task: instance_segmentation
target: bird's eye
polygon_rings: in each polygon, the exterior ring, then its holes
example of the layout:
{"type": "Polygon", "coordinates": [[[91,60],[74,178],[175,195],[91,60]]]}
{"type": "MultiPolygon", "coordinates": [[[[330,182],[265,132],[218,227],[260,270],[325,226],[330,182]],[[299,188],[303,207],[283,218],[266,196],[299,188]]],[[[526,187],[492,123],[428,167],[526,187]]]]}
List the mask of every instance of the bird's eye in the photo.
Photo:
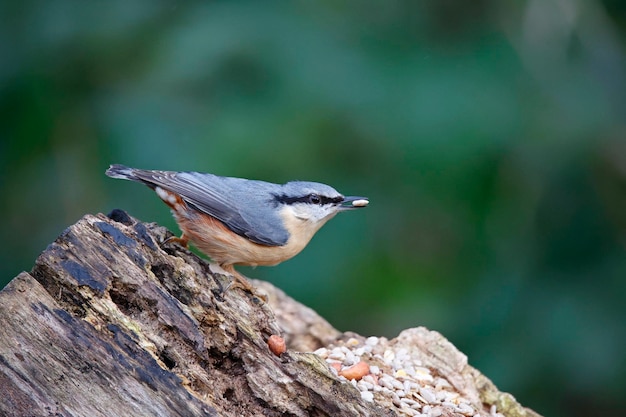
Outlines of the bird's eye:
{"type": "Polygon", "coordinates": [[[322,200],[321,199],[319,195],[315,194],[310,194],[308,197],[308,199],[309,203],[317,205],[321,203],[322,200]]]}

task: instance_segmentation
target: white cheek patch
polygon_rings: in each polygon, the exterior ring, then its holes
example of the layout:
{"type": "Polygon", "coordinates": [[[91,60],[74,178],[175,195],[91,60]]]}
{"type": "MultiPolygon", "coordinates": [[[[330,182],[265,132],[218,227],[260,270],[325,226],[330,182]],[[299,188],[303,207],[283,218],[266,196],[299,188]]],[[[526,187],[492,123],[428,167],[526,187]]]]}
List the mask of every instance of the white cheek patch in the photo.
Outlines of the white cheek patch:
{"type": "Polygon", "coordinates": [[[300,207],[294,206],[285,206],[281,211],[281,216],[285,219],[290,219],[294,220],[296,219],[301,221],[305,221],[309,220],[310,214],[305,210],[300,207]]]}
{"type": "Polygon", "coordinates": [[[360,200],[355,200],[352,202],[352,206],[355,207],[364,207],[368,205],[369,204],[369,200],[363,199],[358,199],[360,200]]]}

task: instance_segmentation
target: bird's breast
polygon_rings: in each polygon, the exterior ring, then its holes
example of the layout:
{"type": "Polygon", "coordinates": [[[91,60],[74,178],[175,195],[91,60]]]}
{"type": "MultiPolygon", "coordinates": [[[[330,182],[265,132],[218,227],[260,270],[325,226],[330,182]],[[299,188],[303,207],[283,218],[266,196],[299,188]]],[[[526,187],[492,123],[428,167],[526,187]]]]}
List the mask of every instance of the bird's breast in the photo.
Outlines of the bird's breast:
{"type": "Polygon", "coordinates": [[[242,265],[255,266],[259,265],[268,266],[275,265],[293,257],[301,251],[309,242],[319,227],[315,228],[308,225],[288,214],[281,214],[285,227],[289,233],[289,238],[283,246],[269,246],[255,243],[248,239],[235,233],[229,229],[219,220],[203,213],[197,213],[193,216],[183,215],[174,210],[174,215],[182,231],[195,245],[201,251],[210,257],[213,261],[223,265],[242,265]]]}

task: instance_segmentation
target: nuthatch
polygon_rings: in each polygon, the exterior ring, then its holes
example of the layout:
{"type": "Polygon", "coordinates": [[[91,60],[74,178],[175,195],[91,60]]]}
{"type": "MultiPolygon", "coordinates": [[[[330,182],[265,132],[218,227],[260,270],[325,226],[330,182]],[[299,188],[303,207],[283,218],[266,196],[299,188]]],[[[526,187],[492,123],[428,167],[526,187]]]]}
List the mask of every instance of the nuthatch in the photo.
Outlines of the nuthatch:
{"type": "Polygon", "coordinates": [[[364,207],[370,202],[365,197],[345,197],[328,185],[313,182],[293,181],[282,185],[262,181],[218,176],[206,173],[145,170],[131,168],[121,165],[111,165],[106,173],[109,177],[129,180],[147,184],[169,206],[182,232],[182,237],[170,239],[186,245],[190,239],[197,248],[235,277],[246,290],[252,290],[249,284],[234,269],[233,265],[275,265],[293,257],[301,251],[320,228],[340,211],[364,207]]]}

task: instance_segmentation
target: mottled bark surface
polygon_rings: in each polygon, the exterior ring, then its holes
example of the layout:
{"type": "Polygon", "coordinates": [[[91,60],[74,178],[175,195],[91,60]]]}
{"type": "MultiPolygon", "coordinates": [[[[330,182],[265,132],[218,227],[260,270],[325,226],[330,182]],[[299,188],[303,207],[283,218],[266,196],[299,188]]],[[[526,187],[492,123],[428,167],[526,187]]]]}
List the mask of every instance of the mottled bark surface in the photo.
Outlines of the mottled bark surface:
{"type": "MultiPolygon", "coordinates": [[[[406,413],[385,399],[366,401],[354,385],[339,378],[323,358],[310,352],[321,347],[338,346],[350,337],[358,342],[359,335],[343,335],[310,309],[304,307],[267,283],[254,282],[269,302],[236,288],[222,293],[231,278],[180,246],[159,244],[170,234],[164,228],[135,221],[119,210],[110,217],[88,215],[69,228],[39,256],[31,273],[21,273],[0,294],[0,414],[12,416],[307,416],[385,416],[406,413]],[[273,333],[286,339],[288,351],[278,357],[268,350],[267,340],[273,333]]],[[[510,415],[536,415],[518,405],[511,396],[499,393],[488,380],[467,364],[466,358],[437,333],[415,328],[406,341],[424,354],[425,365],[448,377],[454,390],[460,391],[488,416],[491,404],[498,404],[498,412],[510,415]]],[[[388,343],[402,344],[402,336],[388,343]]],[[[464,415],[452,410],[448,415],[464,415]]]]}

